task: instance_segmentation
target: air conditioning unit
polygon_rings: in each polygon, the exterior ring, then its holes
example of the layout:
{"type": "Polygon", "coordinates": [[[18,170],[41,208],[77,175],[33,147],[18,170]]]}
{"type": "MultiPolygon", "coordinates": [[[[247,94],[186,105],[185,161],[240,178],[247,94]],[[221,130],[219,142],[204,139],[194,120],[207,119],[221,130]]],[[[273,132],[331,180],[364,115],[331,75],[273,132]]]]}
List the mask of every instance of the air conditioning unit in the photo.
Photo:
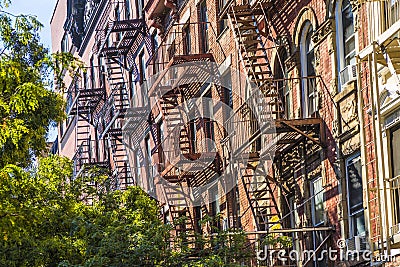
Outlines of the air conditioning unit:
{"type": "Polygon", "coordinates": [[[355,237],[346,240],[347,246],[347,250],[349,251],[353,251],[360,252],[364,251],[368,249],[366,237],[364,236],[353,236],[355,237]]]}
{"type": "Polygon", "coordinates": [[[349,65],[340,72],[340,77],[341,85],[344,86],[348,84],[348,83],[356,80],[357,78],[357,70],[356,65],[349,65]]]}

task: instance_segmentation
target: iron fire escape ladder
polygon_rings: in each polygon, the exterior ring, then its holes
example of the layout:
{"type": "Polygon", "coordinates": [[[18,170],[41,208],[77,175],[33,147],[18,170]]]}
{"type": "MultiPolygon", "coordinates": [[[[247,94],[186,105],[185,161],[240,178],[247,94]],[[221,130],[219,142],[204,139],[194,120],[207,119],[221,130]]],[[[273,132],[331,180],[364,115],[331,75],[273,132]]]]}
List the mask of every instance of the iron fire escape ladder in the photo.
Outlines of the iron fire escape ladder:
{"type": "MultiPolygon", "coordinates": [[[[252,82],[260,88],[269,100],[269,104],[274,109],[270,112],[277,119],[281,118],[282,107],[277,88],[272,81],[273,77],[272,70],[268,57],[267,50],[261,36],[266,34],[262,34],[258,27],[256,15],[249,5],[241,5],[237,6],[232,6],[228,15],[229,20],[237,47],[239,50],[239,58],[245,72],[250,82],[252,82]]],[[[268,34],[267,38],[271,40],[269,27],[266,27],[268,34]]],[[[264,12],[260,14],[266,16],[264,12]]],[[[265,26],[270,26],[267,22],[265,26]]]]}
{"type": "MultiPolygon", "coordinates": [[[[263,92],[265,97],[269,98],[268,104],[275,107],[274,111],[269,111],[270,115],[274,114],[276,119],[280,118],[279,93],[272,83],[272,73],[265,46],[261,38],[261,34],[258,28],[256,18],[252,10],[249,5],[244,5],[240,6],[231,6],[229,14],[229,20],[234,36],[235,41],[239,51],[239,55],[243,68],[251,82],[255,83],[263,92]]],[[[274,192],[271,187],[272,181],[267,180],[267,173],[262,173],[254,167],[248,166],[244,166],[245,173],[240,175],[241,177],[247,198],[254,217],[256,221],[256,226],[258,231],[268,231],[272,224],[276,224],[276,216],[279,221],[279,211],[277,203],[274,196],[274,192]],[[259,180],[260,177],[264,179],[259,180]]],[[[264,110],[262,112],[269,112],[264,110]]]]}

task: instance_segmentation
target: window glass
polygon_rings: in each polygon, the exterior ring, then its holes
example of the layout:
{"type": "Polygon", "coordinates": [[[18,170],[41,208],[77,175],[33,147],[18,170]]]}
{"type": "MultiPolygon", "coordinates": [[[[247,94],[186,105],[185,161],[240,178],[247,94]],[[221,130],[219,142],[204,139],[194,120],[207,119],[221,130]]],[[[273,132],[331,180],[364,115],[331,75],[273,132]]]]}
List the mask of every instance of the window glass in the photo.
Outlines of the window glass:
{"type": "Polygon", "coordinates": [[[359,156],[353,159],[352,159],[347,162],[347,185],[348,187],[350,214],[352,214],[361,208],[362,210],[363,198],[362,178],[361,173],[361,159],[359,156]]]}
{"type": "Polygon", "coordinates": [[[392,171],[392,177],[396,177],[400,176],[400,127],[396,127],[398,128],[396,129],[391,132],[391,143],[392,171]]]}
{"type": "Polygon", "coordinates": [[[191,54],[191,37],[190,28],[190,24],[188,24],[184,26],[183,30],[184,50],[184,54],[191,54]]]}
{"type": "Polygon", "coordinates": [[[206,1],[202,1],[204,2],[200,3],[200,16],[201,30],[201,34],[200,38],[201,42],[202,52],[205,53],[209,50],[208,37],[208,15],[207,10],[206,1]]]}
{"type": "Polygon", "coordinates": [[[316,179],[312,182],[312,188],[311,192],[313,197],[312,205],[313,211],[313,221],[314,225],[318,225],[324,222],[324,198],[323,185],[323,181],[321,177],[316,179]]]}
{"type": "MultiPolygon", "coordinates": [[[[391,130],[390,137],[391,162],[392,167],[391,172],[392,170],[392,178],[400,178],[400,126],[391,130]]],[[[393,187],[392,196],[392,201],[394,220],[394,224],[400,223],[400,185],[399,183],[400,179],[394,179],[392,183],[392,189],[393,187]]]]}
{"type": "Polygon", "coordinates": [[[136,150],[135,154],[136,176],[136,181],[139,186],[141,183],[141,173],[140,158],[140,154],[139,150],[136,150]]]}
{"type": "Polygon", "coordinates": [[[342,15],[341,13],[342,19],[343,40],[344,44],[344,53],[345,65],[347,66],[355,63],[355,45],[354,24],[354,20],[353,16],[352,7],[349,1],[350,0],[344,0],[342,4],[342,15]]]}

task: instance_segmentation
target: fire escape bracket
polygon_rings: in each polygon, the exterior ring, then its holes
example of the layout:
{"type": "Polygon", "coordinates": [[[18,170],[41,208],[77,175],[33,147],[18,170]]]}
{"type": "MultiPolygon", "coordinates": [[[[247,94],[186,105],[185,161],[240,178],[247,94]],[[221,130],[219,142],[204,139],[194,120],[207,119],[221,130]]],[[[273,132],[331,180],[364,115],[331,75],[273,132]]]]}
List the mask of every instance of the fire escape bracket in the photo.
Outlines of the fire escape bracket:
{"type": "Polygon", "coordinates": [[[301,135],[305,137],[321,147],[326,147],[320,141],[314,138],[308,134],[305,133],[296,127],[285,121],[281,121],[281,123],[287,126],[301,135]]]}

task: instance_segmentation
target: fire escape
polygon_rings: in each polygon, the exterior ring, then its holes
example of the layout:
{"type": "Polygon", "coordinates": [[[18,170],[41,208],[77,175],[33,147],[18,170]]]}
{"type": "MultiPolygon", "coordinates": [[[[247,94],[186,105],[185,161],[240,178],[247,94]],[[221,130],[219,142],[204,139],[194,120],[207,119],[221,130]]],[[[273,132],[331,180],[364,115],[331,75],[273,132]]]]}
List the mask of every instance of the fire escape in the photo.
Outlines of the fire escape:
{"type": "MultiPolygon", "coordinates": [[[[162,126],[151,126],[155,145],[152,154],[158,154],[158,171],[163,179],[169,183],[162,187],[163,192],[177,236],[181,237],[188,246],[194,246],[195,234],[199,229],[194,220],[195,216],[191,200],[201,197],[194,187],[198,187],[204,185],[221,172],[221,161],[219,153],[210,153],[210,145],[205,138],[212,138],[213,132],[219,129],[218,125],[210,119],[201,118],[201,114],[195,112],[195,104],[191,99],[200,96],[204,89],[202,81],[206,81],[210,74],[207,64],[214,61],[213,55],[208,49],[208,39],[206,34],[213,33],[210,23],[188,23],[184,24],[174,23],[165,34],[154,56],[153,67],[162,71],[162,75],[157,76],[149,89],[149,97],[154,99],[162,117],[162,126]],[[198,119],[191,120],[190,116],[194,116],[198,119]],[[179,64],[188,64],[185,68],[179,64]]],[[[202,212],[208,212],[204,206],[202,212]]]]}
{"type": "Polygon", "coordinates": [[[145,43],[148,50],[150,45],[146,25],[142,18],[132,20],[125,4],[120,1],[110,1],[105,9],[104,15],[99,23],[101,28],[97,29],[96,40],[94,51],[102,59],[107,82],[107,95],[106,100],[102,106],[95,124],[97,128],[99,139],[103,139],[107,140],[110,157],[111,166],[113,171],[112,176],[115,189],[123,189],[127,186],[133,184],[132,175],[127,156],[127,152],[123,143],[122,127],[124,124],[124,118],[130,107],[129,89],[134,82],[138,81],[139,75],[135,61],[141,45],[145,43]],[[128,69],[131,70],[135,77],[134,81],[129,81],[126,75],[128,69]]]}
{"type": "MultiPolygon", "coordinates": [[[[321,149],[324,143],[324,131],[322,119],[317,116],[313,118],[290,119],[286,118],[279,89],[282,83],[288,86],[301,83],[303,79],[307,80],[316,79],[315,77],[307,77],[296,79],[275,80],[272,71],[269,59],[270,49],[278,49],[267,45],[274,39],[271,26],[272,21],[269,21],[268,13],[272,5],[268,0],[267,3],[257,3],[253,6],[247,5],[232,5],[228,12],[230,26],[233,32],[242,66],[250,82],[254,83],[261,90],[253,92],[250,96],[236,111],[236,116],[232,116],[227,123],[236,130],[230,137],[231,159],[239,162],[245,153],[248,158],[247,164],[236,164],[239,166],[234,170],[241,178],[242,186],[250,207],[241,214],[242,223],[251,223],[250,217],[255,218],[255,239],[259,240],[270,234],[275,234],[274,226],[279,225],[288,226],[284,223],[287,215],[282,212],[281,208],[287,194],[295,191],[296,182],[287,176],[291,169],[290,161],[296,160],[288,155],[301,146],[306,148],[321,149]],[[264,110],[259,114],[268,116],[275,123],[266,125],[263,129],[257,122],[255,113],[251,111],[251,106],[256,110],[264,110]],[[260,164],[271,161],[272,170],[265,170],[260,164]],[[260,30],[259,23],[260,19],[264,21],[266,26],[260,30]],[[242,146],[246,141],[248,145],[242,146]]],[[[279,262],[269,262],[269,264],[275,265],[279,262]]],[[[293,229],[292,233],[301,231],[293,229]]],[[[307,261],[304,266],[311,262],[307,261]]]]}
{"type": "Polygon", "coordinates": [[[89,79],[87,75],[87,69],[81,69],[80,77],[76,76],[67,93],[67,116],[74,116],[75,124],[75,136],[77,148],[76,152],[73,158],[74,164],[74,177],[81,175],[86,175],[87,170],[94,166],[105,168],[108,168],[108,163],[105,161],[99,161],[98,157],[95,153],[95,138],[92,133],[92,128],[94,123],[94,119],[99,110],[99,104],[105,99],[105,88],[102,86],[96,86],[94,79],[89,79]]]}

